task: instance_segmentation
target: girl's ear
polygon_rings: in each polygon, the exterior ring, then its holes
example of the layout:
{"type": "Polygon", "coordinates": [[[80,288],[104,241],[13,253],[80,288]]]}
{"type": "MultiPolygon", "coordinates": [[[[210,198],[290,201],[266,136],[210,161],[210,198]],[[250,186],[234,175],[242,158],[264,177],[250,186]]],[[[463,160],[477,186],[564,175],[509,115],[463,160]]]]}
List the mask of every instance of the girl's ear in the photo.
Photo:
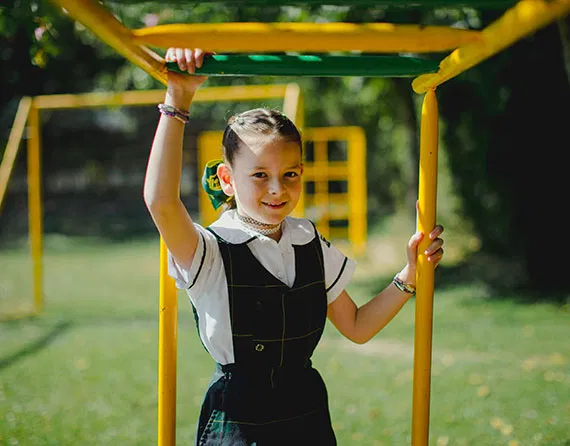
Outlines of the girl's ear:
{"type": "Polygon", "coordinates": [[[220,180],[220,185],[224,193],[229,196],[233,196],[234,192],[233,183],[230,168],[224,163],[218,164],[217,173],[218,177],[220,180]]]}

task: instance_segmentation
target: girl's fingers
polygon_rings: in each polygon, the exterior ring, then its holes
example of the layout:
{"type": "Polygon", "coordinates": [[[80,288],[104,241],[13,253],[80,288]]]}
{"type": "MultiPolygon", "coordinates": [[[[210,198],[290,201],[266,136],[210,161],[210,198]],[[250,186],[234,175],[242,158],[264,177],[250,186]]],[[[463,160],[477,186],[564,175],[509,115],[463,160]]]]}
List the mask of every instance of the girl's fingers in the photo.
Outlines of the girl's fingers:
{"type": "Polygon", "coordinates": [[[442,234],[444,230],[443,226],[440,225],[436,225],[434,229],[430,232],[430,239],[432,239],[432,240],[437,238],[442,234]]]}
{"type": "Polygon", "coordinates": [[[411,236],[408,243],[408,247],[411,248],[417,248],[418,244],[419,244],[423,237],[423,233],[419,232],[417,232],[411,236]]]}
{"type": "Polygon", "coordinates": [[[195,69],[202,67],[205,54],[216,54],[212,52],[205,53],[202,49],[178,48],[174,48],[172,47],[167,49],[165,56],[165,62],[177,62],[178,66],[181,71],[186,71],[191,74],[195,74],[195,69]]]}
{"type": "Polygon", "coordinates": [[[178,64],[178,66],[181,71],[185,71],[187,67],[186,62],[185,54],[185,50],[182,48],[175,48],[174,51],[175,57],[178,64]]]}
{"type": "Polygon", "coordinates": [[[442,247],[444,243],[443,239],[438,238],[435,240],[429,245],[424,254],[429,256],[436,252],[442,247]]]}
{"type": "Polygon", "coordinates": [[[427,257],[427,260],[432,263],[435,263],[436,267],[441,260],[443,256],[444,252],[443,248],[441,248],[435,252],[427,257]]]}
{"type": "Polygon", "coordinates": [[[188,73],[193,74],[194,74],[195,70],[195,62],[194,51],[190,49],[185,49],[184,51],[186,60],[186,64],[188,73]]]}
{"type": "Polygon", "coordinates": [[[195,65],[197,68],[201,68],[203,63],[203,58],[205,53],[201,49],[197,48],[195,51],[195,65]]]}

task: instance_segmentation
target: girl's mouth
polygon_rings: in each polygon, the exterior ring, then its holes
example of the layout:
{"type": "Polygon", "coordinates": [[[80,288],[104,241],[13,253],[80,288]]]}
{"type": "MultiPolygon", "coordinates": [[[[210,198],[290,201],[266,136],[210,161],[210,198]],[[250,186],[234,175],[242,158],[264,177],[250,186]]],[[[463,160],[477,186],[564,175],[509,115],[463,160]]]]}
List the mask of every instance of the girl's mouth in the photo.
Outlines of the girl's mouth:
{"type": "Polygon", "coordinates": [[[280,209],[286,206],[286,202],[274,203],[270,203],[262,202],[262,204],[270,208],[271,209],[280,209]]]}

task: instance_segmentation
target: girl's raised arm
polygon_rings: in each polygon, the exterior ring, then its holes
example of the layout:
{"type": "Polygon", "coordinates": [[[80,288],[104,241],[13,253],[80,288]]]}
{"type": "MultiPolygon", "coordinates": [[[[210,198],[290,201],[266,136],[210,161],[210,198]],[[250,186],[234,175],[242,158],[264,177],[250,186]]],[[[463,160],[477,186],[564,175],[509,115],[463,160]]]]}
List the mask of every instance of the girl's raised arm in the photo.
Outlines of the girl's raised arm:
{"type": "MultiPolygon", "coordinates": [[[[185,122],[170,115],[162,113],[160,117],[151,149],[144,184],[144,197],[145,203],[168,249],[178,264],[186,270],[191,265],[198,242],[198,233],[180,197],[180,184],[182,164],[182,148],[185,122]]],[[[200,50],[193,50],[177,48],[170,48],[166,54],[166,61],[177,61],[181,70],[189,71],[190,75],[168,72],[168,86],[164,104],[183,112],[188,113],[194,96],[200,85],[205,81],[206,77],[193,75],[195,67],[201,67],[204,53],[200,50]]]]}

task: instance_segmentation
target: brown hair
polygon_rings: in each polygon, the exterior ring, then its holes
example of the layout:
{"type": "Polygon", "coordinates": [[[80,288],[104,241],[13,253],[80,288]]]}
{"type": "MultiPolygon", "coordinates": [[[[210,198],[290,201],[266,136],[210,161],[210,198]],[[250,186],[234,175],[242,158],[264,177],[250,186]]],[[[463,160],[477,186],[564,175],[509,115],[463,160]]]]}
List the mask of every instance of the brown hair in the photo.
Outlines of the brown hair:
{"type": "MultiPolygon", "coordinates": [[[[302,151],[302,140],[301,133],[290,119],[278,110],[263,108],[255,108],[233,116],[229,118],[228,123],[223,135],[222,144],[223,157],[225,162],[232,166],[235,158],[240,149],[241,136],[248,135],[257,136],[276,136],[282,138],[287,141],[298,143],[301,153],[302,151]]],[[[232,196],[232,200],[228,203],[230,208],[236,208],[235,200],[232,196]]]]}

